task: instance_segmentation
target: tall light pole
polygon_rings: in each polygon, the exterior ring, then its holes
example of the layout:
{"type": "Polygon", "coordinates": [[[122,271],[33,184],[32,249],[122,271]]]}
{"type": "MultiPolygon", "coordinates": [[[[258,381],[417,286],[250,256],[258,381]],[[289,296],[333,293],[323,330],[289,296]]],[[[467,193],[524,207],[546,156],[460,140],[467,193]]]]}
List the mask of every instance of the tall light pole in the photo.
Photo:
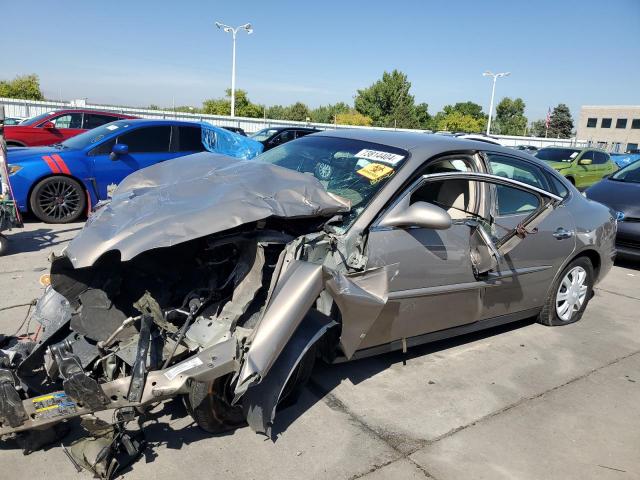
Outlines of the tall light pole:
{"type": "Polygon", "coordinates": [[[220,29],[227,33],[231,33],[233,38],[232,57],[232,71],[231,94],[231,117],[235,116],[235,86],[236,42],[236,36],[239,30],[244,30],[250,35],[253,31],[252,25],[249,23],[233,28],[233,27],[217,22],[214,24],[220,29]]]}
{"type": "Polygon", "coordinates": [[[493,108],[495,92],[497,78],[509,76],[510,72],[494,73],[490,71],[486,71],[481,75],[493,77],[492,91],[490,103],[489,117],[488,120],[486,134],[490,136],[491,121],[492,123],[493,108]]]}

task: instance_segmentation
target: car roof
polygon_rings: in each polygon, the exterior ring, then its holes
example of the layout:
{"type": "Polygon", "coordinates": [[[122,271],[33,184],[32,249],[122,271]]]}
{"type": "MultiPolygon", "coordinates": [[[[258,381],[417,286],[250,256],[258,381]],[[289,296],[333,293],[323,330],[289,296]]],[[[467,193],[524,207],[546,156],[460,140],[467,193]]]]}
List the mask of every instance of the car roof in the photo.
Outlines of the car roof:
{"type": "Polygon", "coordinates": [[[52,110],[46,113],[50,115],[62,113],[88,113],[103,114],[112,115],[127,116],[131,116],[130,114],[111,111],[106,110],[86,109],[76,108],[74,109],[66,109],[52,110]]]}
{"type": "Polygon", "coordinates": [[[274,130],[278,132],[286,130],[301,130],[313,132],[318,132],[322,131],[318,129],[313,127],[305,127],[299,126],[301,127],[293,126],[284,126],[280,127],[266,127],[261,130],[274,130]]]}
{"type": "Polygon", "coordinates": [[[343,129],[339,130],[326,130],[312,134],[312,138],[320,136],[358,140],[399,148],[408,151],[411,155],[407,163],[411,170],[417,169],[427,159],[437,155],[452,152],[477,151],[489,151],[517,157],[533,163],[555,175],[555,171],[545,163],[526,153],[499,145],[487,142],[450,136],[400,131],[364,129],[343,129]]]}
{"type": "Polygon", "coordinates": [[[121,123],[122,122],[133,125],[147,124],[166,125],[175,125],[196,126],[200,126],[200,122],[198,121],[179,120],[171,119],[160,119],[138,118],[132,119],[122,119],[115,121],[121,123]]]}

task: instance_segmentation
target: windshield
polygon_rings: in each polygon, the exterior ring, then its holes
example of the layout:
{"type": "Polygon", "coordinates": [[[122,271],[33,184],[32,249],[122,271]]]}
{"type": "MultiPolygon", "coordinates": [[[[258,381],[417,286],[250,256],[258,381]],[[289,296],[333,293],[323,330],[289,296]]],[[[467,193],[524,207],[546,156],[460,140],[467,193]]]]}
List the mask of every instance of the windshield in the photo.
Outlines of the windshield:
{"type": "Polygon", "coordinates": [[[131,122],[126,120],[121,120],[112,122],[87,131],[68,139],[61,144],[62,148],[79,149],[84,149],[98,142],[115,132],[120,132],[131,124],[131,122]]]}
{"type": "Polygon", "coordinates": [[[552,162],[572,162],[577,156],[580,152],[580,149],[564,148],[542,148],[536,152],[534,156],[541,160],[552,162]]]}
{"type": "Polygon", "coordinates": [[[21,125],[34,125],[56,112],[47,112],[27,119],[21,122],[21,125]]]}
{"type": "Polygon", "coordinates": [[[255,160],[274,164],[288,169],[313,175],[317,178],[328,192],[350,200],[352,205],[351,211],[344,215],[342,222],[337,227],[340,232],[345,232],[365,208],[374,196],[399,169],[407,158],[407,152],[393,147],[351,139],[309,136],[282,145],[258,156],[255,160]]]}
{"type": "Polygon", "coordinates": [[[636,161],[613,174],[610,178],[613,180],[625,182],[636,183],[640,183],[640,161],[636,161]]]}
{"type": "Polygon", "coordinates": [[[267,128],[262,130],[261,130],[249,136],[252,138],[257,141],[262,142],[264,141],[279,131],[276,129],[267,128]]]}

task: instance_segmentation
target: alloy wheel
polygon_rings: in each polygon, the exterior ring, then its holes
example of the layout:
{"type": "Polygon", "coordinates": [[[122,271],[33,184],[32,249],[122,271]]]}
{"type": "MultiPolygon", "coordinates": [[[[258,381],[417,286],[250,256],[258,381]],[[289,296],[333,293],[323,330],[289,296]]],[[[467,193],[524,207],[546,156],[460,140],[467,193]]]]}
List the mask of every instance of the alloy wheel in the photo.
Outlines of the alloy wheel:
{"type": "Polygon", "coordinates": [[[38,196],[38,203],[43,213],[47,216],[54,220],[61,220],[65,218],[77,215],[78,211],[81,207],[81,199],[80,192],[70,183],[63,181],[52,181],[44,185],[38,196]]]}

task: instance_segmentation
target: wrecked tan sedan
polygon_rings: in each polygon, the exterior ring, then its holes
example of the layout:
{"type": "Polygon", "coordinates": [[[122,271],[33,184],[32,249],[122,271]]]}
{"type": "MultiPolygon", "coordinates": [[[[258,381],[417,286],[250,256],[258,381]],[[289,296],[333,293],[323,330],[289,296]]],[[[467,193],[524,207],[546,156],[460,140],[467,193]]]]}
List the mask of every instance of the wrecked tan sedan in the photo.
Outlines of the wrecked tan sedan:
{"type": "Polygon", "coordinates": [[[351,359],[407,347],[534,316],[547,325],[563,325],[580,319],[592,295],[594,285],[609,271],[615,251],[616,220],[608,208],[584,198],[561,176],[529,156],[493,144],[421,134],[358,130],[321,132],[286,144],[247,162],[206,152],[162,163],[132,174],[118,187],[111,202],[99,209],[61,255],[52,259],[50,284],[34,313],[43,330],[35,343],[4,349],[0,374],[0,435],[38,428],[103,409],[121,411],[182,395],[196,423],[212,433],[247,423],[256,431],[269,435],[278,403],[295,396],[317,360],[351,359]]]}

